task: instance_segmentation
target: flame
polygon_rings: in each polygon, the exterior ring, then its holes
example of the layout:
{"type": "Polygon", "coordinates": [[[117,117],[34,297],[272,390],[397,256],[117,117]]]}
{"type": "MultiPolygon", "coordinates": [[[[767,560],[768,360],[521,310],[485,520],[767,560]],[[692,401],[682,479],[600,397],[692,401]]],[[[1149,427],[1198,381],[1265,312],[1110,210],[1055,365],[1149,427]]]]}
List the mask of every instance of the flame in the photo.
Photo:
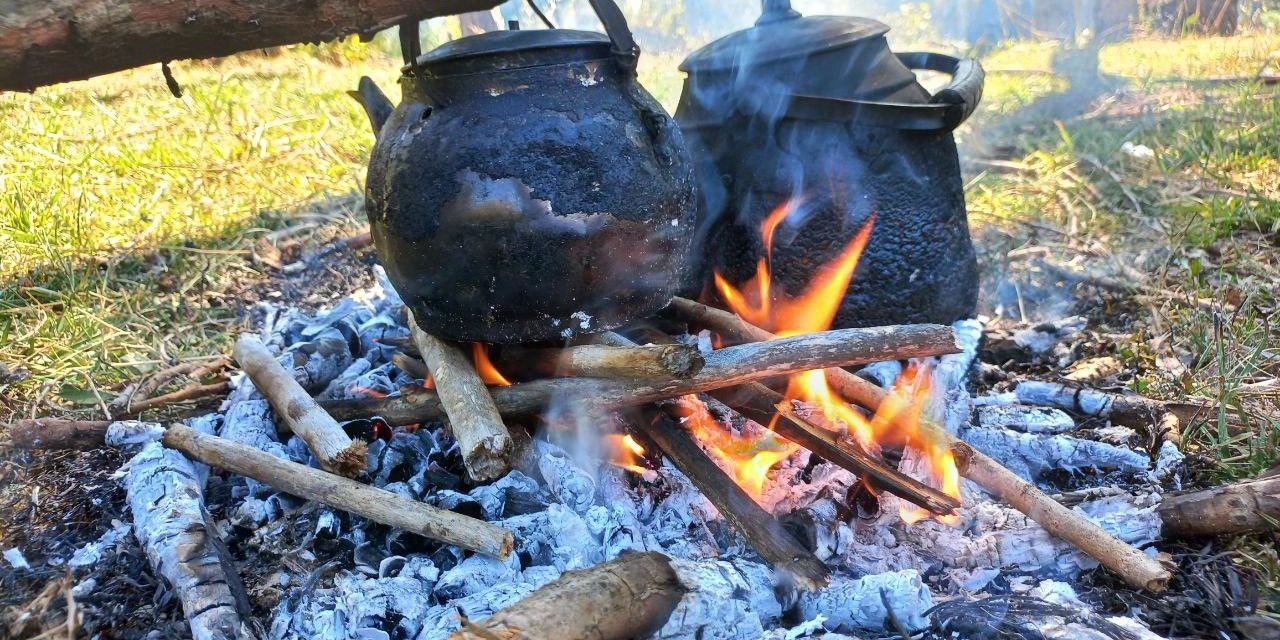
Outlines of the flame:
{"type": "Polygon", "coordinates": [[[771,424],[769,431],[758,437],[746,437],[733,434],[722,426],[711,414],[704,403],[695,395],[687,395],[680,399],[678,406],[681,419],[695,438],[708,448],[728,466],[737,484],[757,501],[762,497],[768,471],[776,464],[786,459],[800,449],[798,445],[773,437],[771,424]]]}
{"type": "Polygon", "coordinates": [[[646,451],[631,435],[611,434],[605,436],[605,443],[610,464],[631,472],[644,475],[650,472],[643,464],[643,457],[646,451]]]}
{"type": "Polygon", "coordinates": [[[486,347],[481,343],[475,342],[471,344],[474,364],[476,370],[483,382],[489,385],[506,386],[511,386],[511,382],[504,377],[502,373],[498,371],[488,356],[486,347]]]}
{"type": "MultiPolygon", "coordinates": [[[[794,197],[773,210],[760,226],[766,255],[758,261],[756,274],[739,288],[732,285],[718,272],[713,274],[716,289],[730,310],[749,322],[781,336],[823,331],[830,328],[871,234],[874,217],[865,224],[837,257],[819,269],[802,292],[794,296],[772,285],[771,267],[774,233],[803,203],[794,197]]],[[[788,400],[800,400],[821,409],[827,428],[852,438],[868,452],[878,456],[881,446],[912,447],[922,452],[929,462],[931,479],[948,495],[959,498],[959,473],[950,449],[926,437],[919,423],[930,394],[928,370],[911,366],[890,392],[887,399],[870,419],[839,396],[830,386],[823,370],[807,371],[791,376],[785,396],[788,400]]],[[[756,483],[754,474],[766,471],[753,468],[768,459],[739,461],[734,464],[744,469],[736,475],[756,483]]],[[[929,516],[929,512],[904,502],[899,512],[905,521],[912,523],[929,516]]],[[[714,448],[719,437],[705,429],[695,429],[694,434],[714,448]]],[[[939,520],[950,523],[958,522],[958,517],[950,516],[939,520]]]]}

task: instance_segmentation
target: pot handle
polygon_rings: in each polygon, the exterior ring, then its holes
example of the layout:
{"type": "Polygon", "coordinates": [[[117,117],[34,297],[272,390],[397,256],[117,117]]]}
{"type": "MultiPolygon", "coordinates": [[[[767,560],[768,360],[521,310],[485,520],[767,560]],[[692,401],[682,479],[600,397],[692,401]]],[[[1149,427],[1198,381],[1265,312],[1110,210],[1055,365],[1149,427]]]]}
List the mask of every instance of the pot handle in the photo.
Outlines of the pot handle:
{"type": "Polygon", "coordinates": [[[793,95],[786,116],[802,119],[846,121],[857,120],[864,123],[905,130],[925,132],[944,132],[954,130],[974,112],[982,96],[985,73],[976,59],[961,59],[941,54],[912,52],[896,54],[900,61],[909,68],[936,71],[952,75],[952,80],[927,103],[903,103],[845,99],[807,95],[793,95]]]}
{"type": "Polygon", "coordinates": [[[637,66],[640,49],[633,36],[623,13],[616,3],[612,0],[590,0],[590,5],[602,24],[611,42],[612,53],[624,68],[634,74],[637,66]]]}

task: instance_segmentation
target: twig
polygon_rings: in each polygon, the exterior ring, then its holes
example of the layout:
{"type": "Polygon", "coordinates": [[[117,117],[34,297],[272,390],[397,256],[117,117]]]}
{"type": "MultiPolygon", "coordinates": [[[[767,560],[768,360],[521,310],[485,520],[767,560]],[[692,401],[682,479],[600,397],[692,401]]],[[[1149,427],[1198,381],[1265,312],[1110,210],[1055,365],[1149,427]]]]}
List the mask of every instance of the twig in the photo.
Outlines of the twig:
{"type": "Polygon", "coordinates": [[[449,427],[461,449],[465,466],[472,478],[479,481],[494,479],[504,475],[510,467],[510,460],[515,445],[490,394],[467,355],[457,346],[422,331],[410,315],[409,323],[413,337],[434,380],[442,407],[449,420],[449,427]]]}
{"type": "Polygon", "coordinates": [[[286,426],[304,441],[324,469],[348,477],[353,477],[365,468],[366,444],[353,441],[280,364],[257,337],[244,333],[235,345],[234,357],[286,426]]]}

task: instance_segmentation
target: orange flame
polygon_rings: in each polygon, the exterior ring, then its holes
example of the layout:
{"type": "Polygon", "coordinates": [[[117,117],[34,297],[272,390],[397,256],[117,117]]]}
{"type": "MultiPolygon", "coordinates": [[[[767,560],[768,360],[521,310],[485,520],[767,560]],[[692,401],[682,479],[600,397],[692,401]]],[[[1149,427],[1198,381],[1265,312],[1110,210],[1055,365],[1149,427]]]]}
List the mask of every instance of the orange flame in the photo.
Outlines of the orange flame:
{"type": "Polygon", "coordinates": [[[475,368],[482,381],[489,385],[506,386],[511,386],[511,382],[504,377],[502,373],[498,371],[488,356],[486,347],[482,343],[474,342],[472,346],[473,359],[475,368]]]}
{"type": "Polygon", "coordinates": [[[356,393],[369,397],[378,398],[385,398],[390,394],[369,387],[359,386],[354,386],[351,390],[356,393]]]}
{"type": "Polygon", "coordinates": [[[774,465],[786,459],[799,450],[799,446],[774,437],[771,430],[758,437],[747,437],[733,434],[723,427],[711,414],[704,403],[695,394],[682,397],[678,405],[682,416],[682,421],[689,429],[693,436],[729,466],[736,483],[757,500],[762,496],[767,473],[774,465]]]}
{"type": "MultiPolygon", "coordinates": [[[[716,288],[728,307],[745,320],[781,336],[822,331],[830,328],[871,234],[875,218],[868,221],[836,258],[821,268],[802,292],[793,296],[773,285],[770,269],[774,233],[799,207],[800,201],[794,198],[774,209],[760,227],[766,255],[758,262],[756,274],[737,289],[719,273],[713,274],[716,288]]],[[[839,396],[828,384],[825,372],[816,369],[791,376],[786,395],[787,400],[797,399],[820,408],[828,427],[847,434],[873,455],[878,455],[881,446],[910,446],[922,451],[930,462],[932,479],[949,495],[959,498],[959,473],[949,449],[927,437],[918,424],[929,396],[929,376],[912,367],[901,378],[874,416],[869,419],[839,396]]],[[[905,502],[900,512],[906,522],[915,522],[931,514],[905,502]]],[[[738,476],[753,477],[755,458],[748,462],[736,461],[735,465],[749,468],[738,476]]],[[[714,448],[717,436],[695,429],[694,434],[714,448]]],[[[956,516],[940,519],[945,522],[959,521],[956,516]]]]}
{"type": "Polygon", "coordinates": [[[642,475],[649,474],[649,470],[642,465],[642,459],[646,452],[644,448],[630,435],[610,434],[605,437],[605,445],[610,463],[620,468],[642,475]]]}

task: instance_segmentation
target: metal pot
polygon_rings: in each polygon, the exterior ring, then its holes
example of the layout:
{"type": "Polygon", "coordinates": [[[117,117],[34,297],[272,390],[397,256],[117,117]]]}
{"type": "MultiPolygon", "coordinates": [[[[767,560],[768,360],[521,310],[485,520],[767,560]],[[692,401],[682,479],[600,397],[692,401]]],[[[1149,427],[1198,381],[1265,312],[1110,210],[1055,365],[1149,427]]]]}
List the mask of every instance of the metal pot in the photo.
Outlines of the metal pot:
{"type": "Polygon", "coordinates": [[[367,178],[367,211],[376,248],[391,280],[424,330],[448,339],[506,343],[560,339],[614,328],[664,307],[684,277],[696,215],[696,186],[691,161],[677,125],[638,82],[635,70],[639,52],[620,11],[611,0],[591,0],[608,34],[563,29],[513,30],[463,37],[418,57],[416,31],[401,29],[407,63],[401,77],[403,100],[396,108],[367,80],[362,80],[360,96],[377,134],[367,178]]]}
{"type": "Polygon", "coordinates": [[[788,233],[780,233],[772,252],[773,281],[791,295],[799,293],[818,269],[833,260],[874,214],[874,230],[834,322],[841,327],[913,322],[949,322],[973,314],[977,296],[977,266],[967,224],[962,181],[952,130],[972,114],[981,96],[984,73],[977,62],[928,53],[893,54],[884,38],[888,26],[865,18],[825,16],[802,17],[784,0],[766,0],[764,13],[754,27],[724,37],[695,52],[680,67],[688,75],[676,114],[694,155],[705,196],[705,216],[698,227],[707,244],[700,275],[716,269],[733,285],[751,278],[764,251],[760,222],[780,204],[798,198],[804,219],[788,221],[788,233]],[[933,96],[918,83],[913,70],[926,69],[951,74],[951,83],[933,96]]]}

